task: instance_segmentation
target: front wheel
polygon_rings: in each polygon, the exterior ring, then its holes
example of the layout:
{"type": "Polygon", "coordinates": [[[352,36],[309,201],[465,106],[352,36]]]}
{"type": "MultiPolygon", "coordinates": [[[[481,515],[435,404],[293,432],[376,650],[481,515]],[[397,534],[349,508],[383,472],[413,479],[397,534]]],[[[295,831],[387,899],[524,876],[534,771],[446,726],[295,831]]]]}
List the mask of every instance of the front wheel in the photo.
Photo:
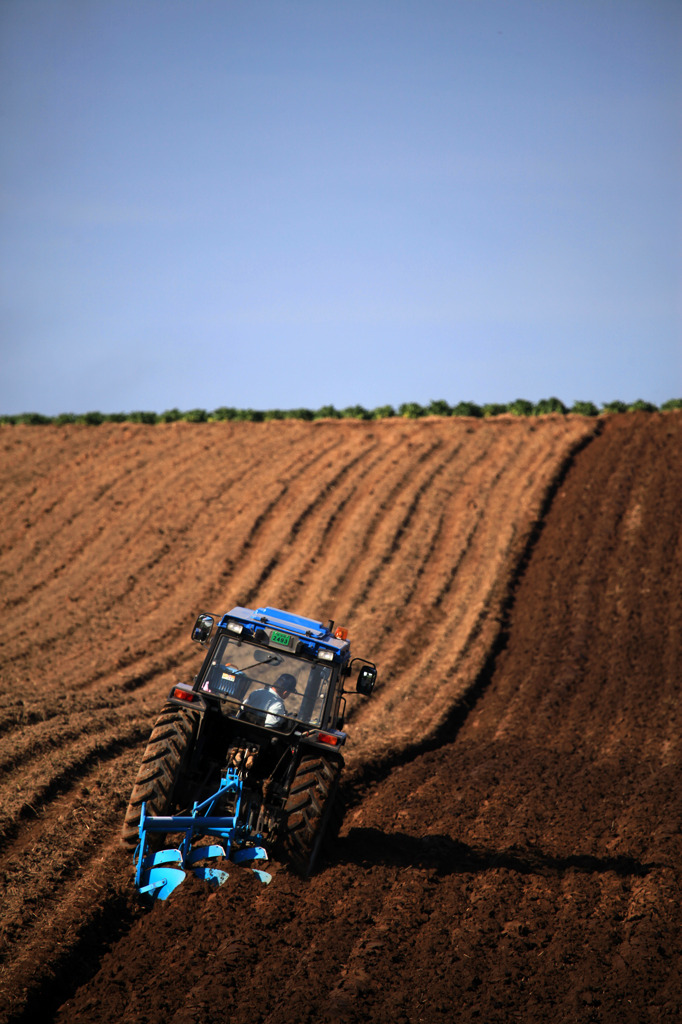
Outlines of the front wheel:
{"type": "Polygon", "coordinates": [[[307,878],[314,870],[325,836],[330,837],[330,832],[337,832],[340,824],[338,788],[342,762],[331,761],[312,752],[302,756],[291,785],[284,809],[284,829],[280,842],[284,857],[302,877],[307,878]]]}
{"type": "Polygon", "coordinates": [[[131,795],[121,834],[121,844],[133,850],[139,842],[139,825],[142,802],[146,803],[146,811],[154,815],[166,815],[172,811],[175,795],[190,754],[196,734],[198,719],[196,715],[167,702],[163,707],[151,733],[131,795]]]}

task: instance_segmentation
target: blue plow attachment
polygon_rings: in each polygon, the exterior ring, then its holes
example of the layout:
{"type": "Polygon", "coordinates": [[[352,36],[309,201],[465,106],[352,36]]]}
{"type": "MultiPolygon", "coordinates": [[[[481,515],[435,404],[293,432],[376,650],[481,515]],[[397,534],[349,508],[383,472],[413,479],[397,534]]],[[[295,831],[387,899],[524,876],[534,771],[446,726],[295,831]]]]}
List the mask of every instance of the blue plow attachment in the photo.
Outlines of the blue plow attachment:
{"type": "MultiPolygon", "coordinates": [[[[190,815],[170,816],[147,816],[144,803],[142,807],[139,828],[140,841],[135,853],[135,883],[140,895],[150,899],[165,899],[185,880],[187,870],[216,888],[228,880],[228,872],[214,865],[217,859],[230,859],[236,864],[246,864],[256,860],[268,860],[267,853],[262,846],[248,846],[232,849],[234,843],[240,840],[244,829],[238,825],[241,801],[242,781],[235,770],[227,769],[221,779],[219,789],[202,803],[195,803],[190,815]],[[147,853],[149,833],[185,833],[179,848],[147,853]],[[211,814],[217,799],[232,794],[234,801],[234,813],[230,816],[215,816],[211,814]],[[222,841],[199,846],[192,845],[196,836],[209,836],[222,841]]],[[[272,876],[264,870],[253,868],[254,873],[266,884],[270,882],[272,876]]]]}

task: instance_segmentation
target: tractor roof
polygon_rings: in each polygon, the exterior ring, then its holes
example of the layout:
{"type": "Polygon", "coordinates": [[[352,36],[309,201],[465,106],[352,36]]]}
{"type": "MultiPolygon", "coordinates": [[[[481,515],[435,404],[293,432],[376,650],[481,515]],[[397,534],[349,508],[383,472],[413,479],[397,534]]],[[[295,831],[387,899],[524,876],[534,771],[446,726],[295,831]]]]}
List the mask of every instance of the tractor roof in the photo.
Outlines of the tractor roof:
{"type": "Polygon", "coordinates": [[[238,606],[233,608],[223,616],[219,624],[220,628],[229,628],[229,622],[238,622],[247,628],[247,632],[253,632],[254,639],[259,640],[258,631],[263,630],[275,646],[281,646],[278,642],[279,632],[302,639],[304,646],[315,649],[322,646],[332,650],[344,660],[350,651],[350,646],[345,628],[333,632],[334,625],[332,620],[327,625],[317,620],[301,616],[273,607],[262,607],[254,610],[238,606]]]}

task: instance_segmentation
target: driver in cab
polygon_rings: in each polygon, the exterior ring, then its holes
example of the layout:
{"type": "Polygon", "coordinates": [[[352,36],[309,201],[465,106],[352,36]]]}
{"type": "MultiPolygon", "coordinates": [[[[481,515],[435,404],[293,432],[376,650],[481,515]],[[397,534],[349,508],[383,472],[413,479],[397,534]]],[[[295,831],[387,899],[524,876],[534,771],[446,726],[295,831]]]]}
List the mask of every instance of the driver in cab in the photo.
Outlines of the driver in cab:
{"type": "Polygon", "coordinates": [[[292,693],[296,693],[296,678],[291,673],[281,673],[274,683],[251,693],[244,706],[262,713],[257,716],[264,720],[260,723],[268,727],[276,727],[282,724],[286,712],[285,701],[292,693]]]}

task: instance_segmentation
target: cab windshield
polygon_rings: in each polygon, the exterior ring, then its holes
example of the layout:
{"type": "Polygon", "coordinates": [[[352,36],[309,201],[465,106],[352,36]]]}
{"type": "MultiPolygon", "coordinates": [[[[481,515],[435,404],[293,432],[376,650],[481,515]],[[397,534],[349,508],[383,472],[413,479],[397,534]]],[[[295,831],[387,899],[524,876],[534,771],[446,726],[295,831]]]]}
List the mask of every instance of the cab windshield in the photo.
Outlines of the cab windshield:
{"type": "Polygon", "coordinates": [[[263,649],[241,640],[225,636],[220,639],[200,685],[201,690],[225,700],[224,710],[229,714],[241,715],[258,714],[257,722],[275,728],[293,728],[294,721],[320,727],[333,666],[301,659],[284,652],[263,649]]]}

